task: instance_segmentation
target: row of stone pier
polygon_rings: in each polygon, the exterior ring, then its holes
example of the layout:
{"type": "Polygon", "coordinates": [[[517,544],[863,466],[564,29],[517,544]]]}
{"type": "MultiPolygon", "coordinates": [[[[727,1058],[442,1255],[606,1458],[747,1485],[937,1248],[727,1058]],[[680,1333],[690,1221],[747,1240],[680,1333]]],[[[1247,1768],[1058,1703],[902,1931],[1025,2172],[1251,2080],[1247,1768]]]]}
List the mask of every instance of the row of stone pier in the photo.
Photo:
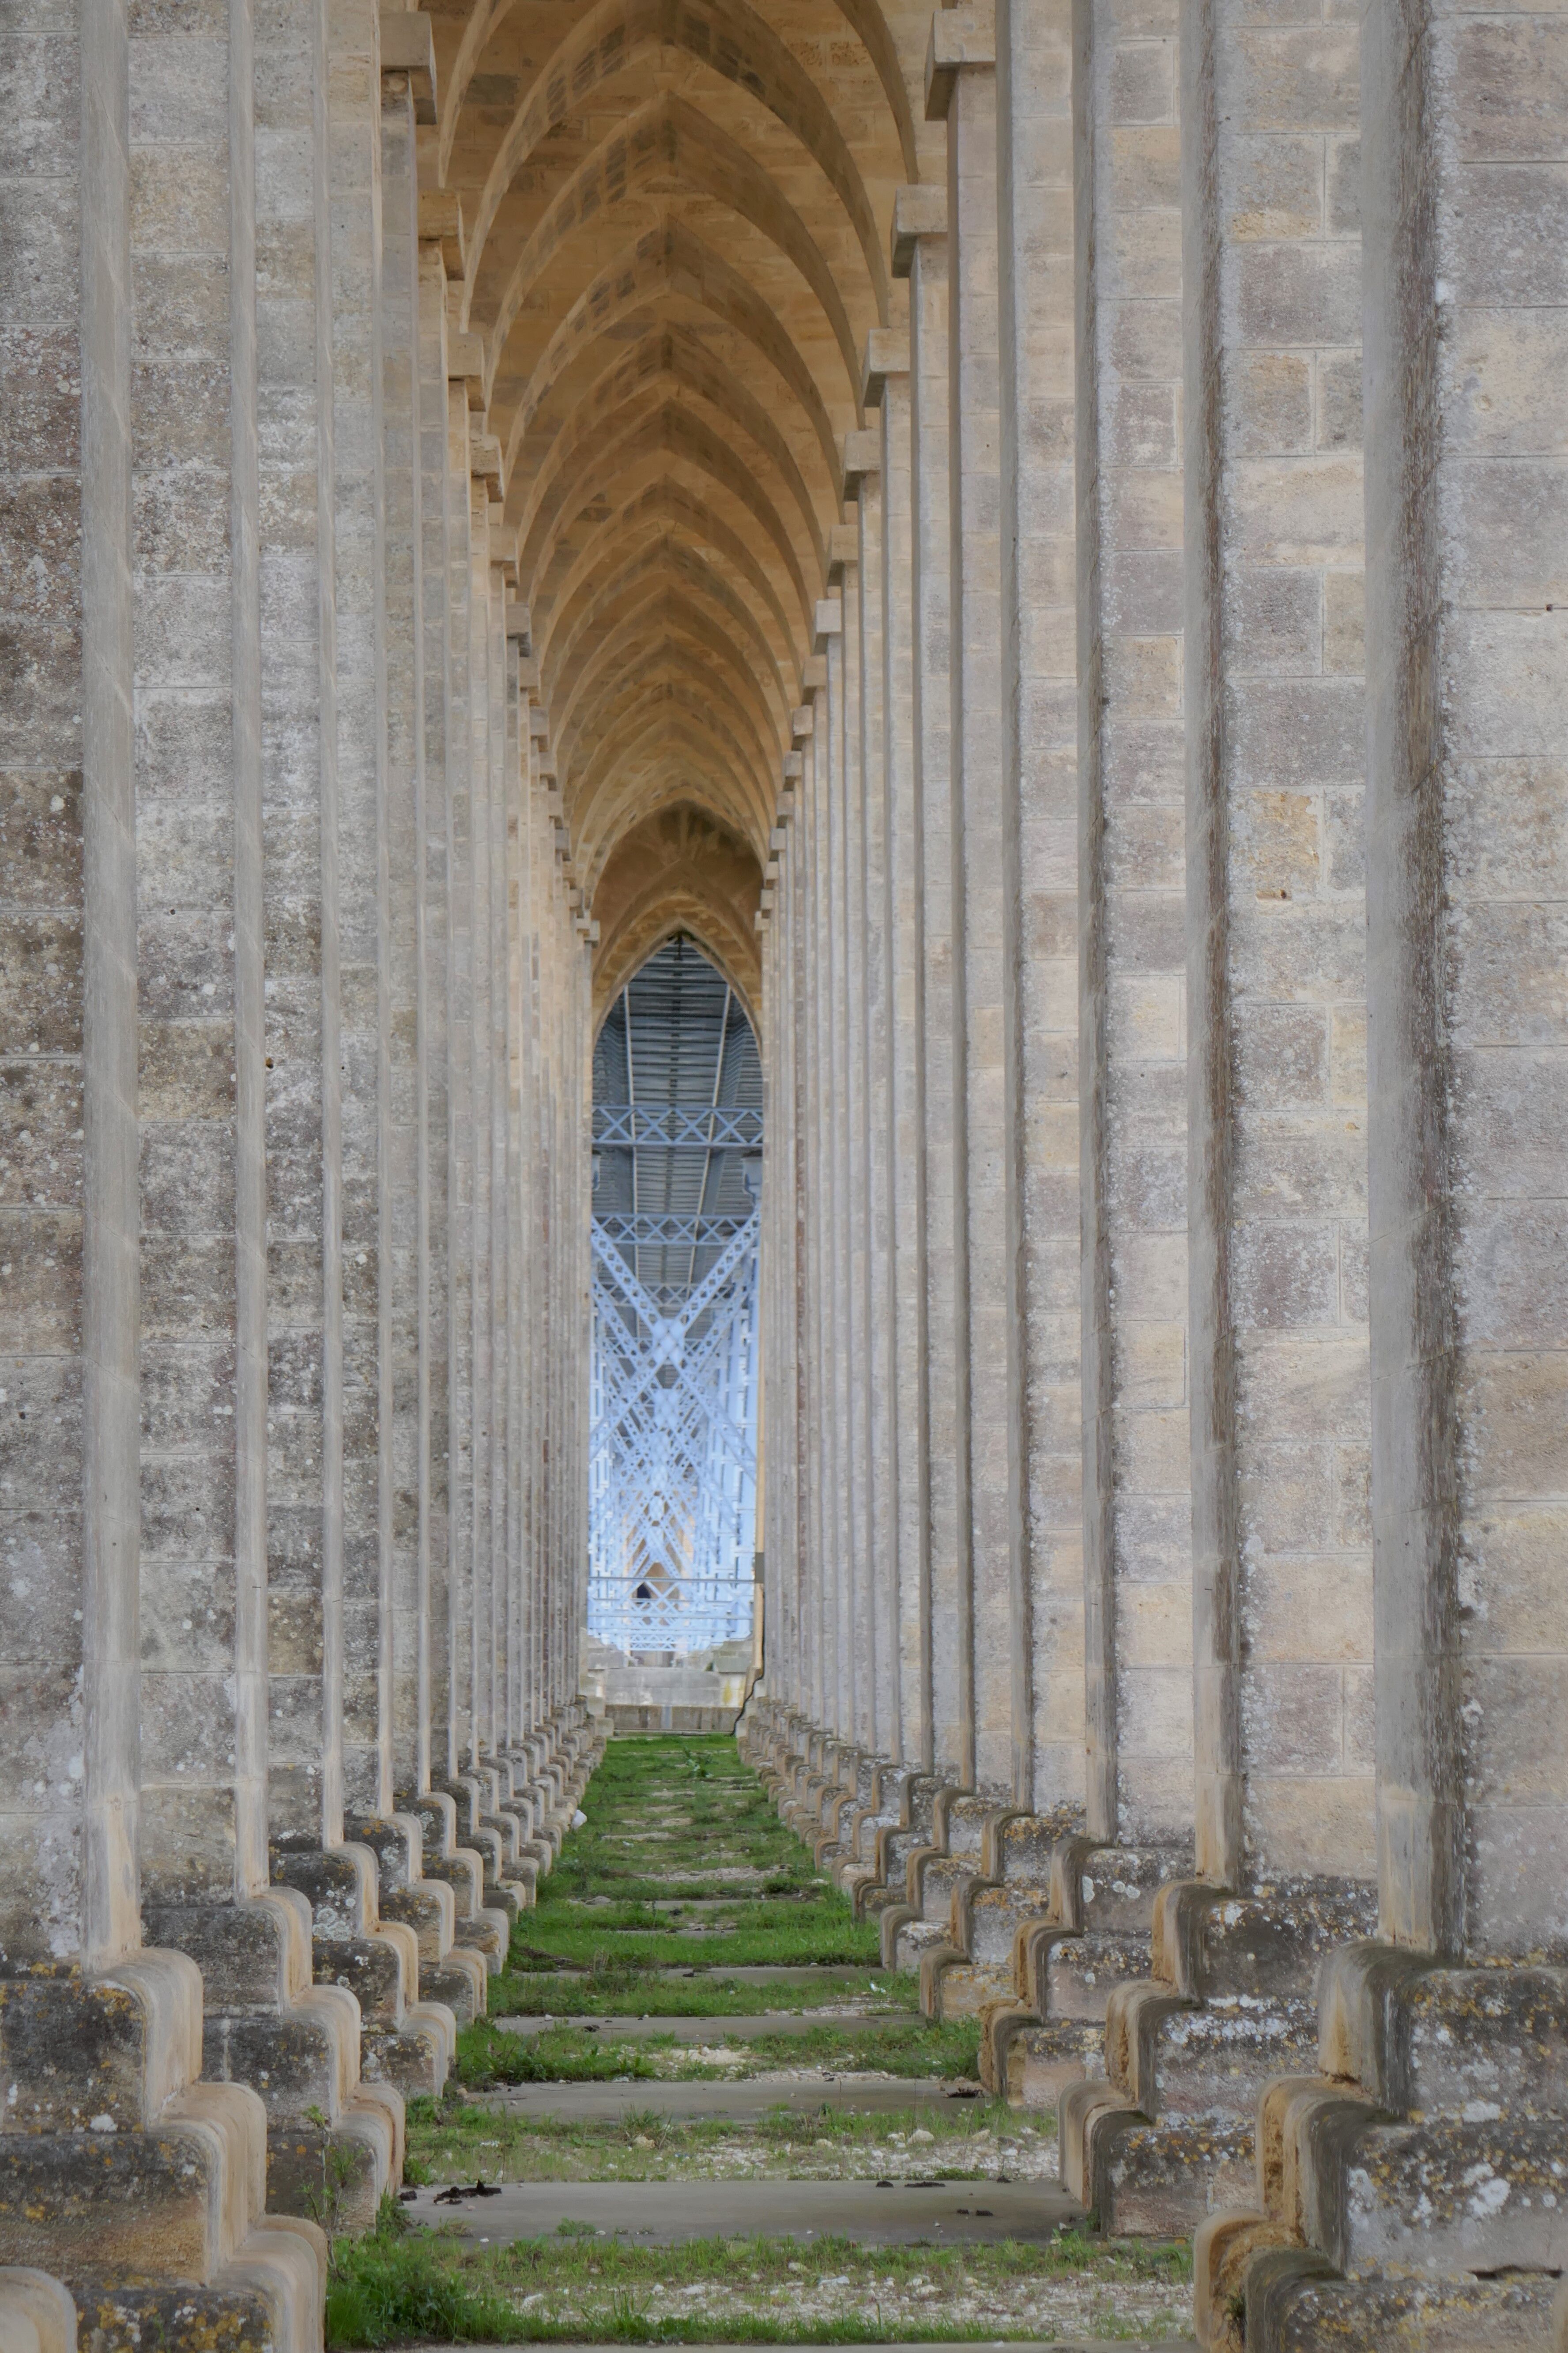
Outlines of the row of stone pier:
{"type": "Polygon", "coordinates": [[[576,1697],[584,1546],[590,931],[564,858],[545,737],[531,718],[514,533],[502,528],[497,459],[449,321],[442,242],[418,239],[416,121],[430,88],[368,7],[273,5],[146,16],[91,0],[13,33],[27,69],[26,168],[6,190],[4,860],[0,902],[5,1129],[0,1527],[0,2261],[63,2278],[99,2345],[320,2342],[324,2227],[363,2228],[400,2175],[405,2094],[437,2092],[583,1788],[593,1748],[576,1697]]]}
{"type": "Polygon", "coordinates": [[[908,328],[873,332],[823,602],[781,789],[764,908],[767,1678],[747,1733],[788,1810],[941,2015],[980,2013],[987,2080],[1060,2111],[1064,2177],[1107,2230],[1199,2232],[1198,2324],[1207,2344],[1549,2343],[1552,2278],[1568,2253],[1568,1575],[1564,1575],[1568,1004],[1568,653],[1561,512],[1568,400],[1556,362],[1568,58],[1560,18],[1430,8],[999,4],[933,17],[926,118],[945,122],[947,181],[898,191],[889,262],[909,282],[908,328]]]}

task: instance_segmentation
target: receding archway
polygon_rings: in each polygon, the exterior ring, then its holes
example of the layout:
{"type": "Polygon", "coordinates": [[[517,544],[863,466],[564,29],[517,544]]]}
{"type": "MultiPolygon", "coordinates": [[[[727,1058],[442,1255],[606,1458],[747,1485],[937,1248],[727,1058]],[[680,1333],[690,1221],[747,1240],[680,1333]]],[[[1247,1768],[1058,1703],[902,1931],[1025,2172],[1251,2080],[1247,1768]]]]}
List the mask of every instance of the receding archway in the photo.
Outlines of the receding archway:
{"type": "Polygon", "coordinates": [[[587,1632],[632,1661],[658,1664],[752,1638],[753,1614],[759,1374],[758,1199],[762,1140],[762,1082],[756,1034],[733,986],[689,933],[676,932],[616,994],[599,1027],[594,1056],[593,1346],[587,1632]]]}

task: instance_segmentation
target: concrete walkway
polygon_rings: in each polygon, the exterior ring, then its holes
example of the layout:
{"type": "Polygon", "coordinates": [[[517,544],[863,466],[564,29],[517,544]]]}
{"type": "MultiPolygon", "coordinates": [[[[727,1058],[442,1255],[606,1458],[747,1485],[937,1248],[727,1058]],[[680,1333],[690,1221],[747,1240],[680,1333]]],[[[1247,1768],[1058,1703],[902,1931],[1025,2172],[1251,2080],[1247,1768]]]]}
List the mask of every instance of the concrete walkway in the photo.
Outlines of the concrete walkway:
{"type": "Polygon", "coordinates": [[[825,2073],[781,2079],[760,2078],[737,2083],[631,2081],[604,2083],[523,2085],[490,2095],[496,2105],[510,2113],[576,2122],[609,2119],[641,2112],[673,2117],[731,2117],[741,2122],[782,2109],[808,2116],[827,2108],[841,2113],[889,2115],[921,2106],[944,2108],[956,2098],[949,2086],[937,2080],[840,2076],[825,2073]]]}
{"type": "Polygon", "coordinates": [[[1013,2242],[1043,2245],[1081,2211],[1066,2193],[1032,2185],[975,2180],[879,2185],[868,2181],[773,2179],[753,2181],[506,2184],[490,2195],[456,2205],[437,2205],[435,2189],[421,2189],[404,2211],[422,2222],[459,2223],[468,2236],[492,2243],[554,2235],[563,2222],[590,2222],[602,2233],[666,2247],[701,2238],[845,2237],[865,2246],[1013,2242]]]}
{"type": "MultiPolygon", "coordinates": [[[[489,2249],[525,2242],[530,2311],[577,2329],[595,2321],[594,2298],[621,2296],[678,2344],[687,2325],[763,2326],[764,2340],[785,2344],[813,2337],[848,2316],[949,2332],[1015,2324],[1056,2349],[1088,2348],[1102,2317],[1115,2343],[1172,2351],[1191,2341],[1155,2334],[1177,2324],[1185,2294],[1086,2251],[1058,2266],[1042,2252],[1085,2217],[1055,2179],[1048,2138],[1015,2129],[971,2080],[858,2070],[859,2059],[887,2049],[889,2068],[966,2063],[963,2041],[870,1992],[893,1982],[871,1960],[846,1961],[843,1931],[828,1921],[811,1932],[828,1951],[822,1963],[760,1959],[755,1919],[734,1965],[650,1971],[647,1991],[683,2004],[683,2014],[499,2014],[492,2025],[528,2042],[556,2034],[563,2078],[587,2052],[662,2043],[714,2067],[710,2080],[555,2080],[497,2086],[484,2094],[501,2137],[438,2149],[439,2178],[403,2207],[408,2220],[489,2249]],[[820,2007],[728,2013],[706,2007],[725,1984],[766,2002],[773,1984],[820,1996],[820,2007]],[[458,2164],[512,2176],[482,2197],[439,2200],[458,2164]],[[736,2061],[771,2037],[784,2046],[762,2077],[717,2080],[726,2052],[736,2061]],[[733,2241],[733,2254],[670,2255],[668,2272],[650,2266],[655,2251],[733,2241]],[[929,2248],[942,2284],[921,2280],[925,2259],[892,2251],[929,2248]],[[775,2242],[748,2266],[745,2242],[775,2242]],[[780,2268],[798,2276],[799,2295],[778,2286],[780,2268]],[[784,2054],[797,2047],[810,2061],[794,2069],[784,2054]],[[769,2128],[781,2111],[802,2125],[769,2128]]],[[[520,1923],[517,1944],[531,1957],[584,1956],[598,1863],[630,1901],[663,1901],[636,1798],[638,1767],[617,1741],[586,1804],[584,1860],[570,1888],[545,1881],[537,1911],[520,1923]]],[[[716,1758],[692,1799],[705,1867],[732,1868],[758,1831],[736,1828],[713,1806],[716,1758]]],[[[531,2000],[574,1999],[593,1974],[569,1966],[527,1972],[531,2000]]],[[[819,1891],[808,1856],[764,1820],[766,1837],[802,1892],[819,1891]]],[[[800,1897],[775,1899],[785,1950],[801,1951],[800,1897]]],[[[593,1948],[623,1968],[631,1932],[594,1926],[593,1948]]]]}

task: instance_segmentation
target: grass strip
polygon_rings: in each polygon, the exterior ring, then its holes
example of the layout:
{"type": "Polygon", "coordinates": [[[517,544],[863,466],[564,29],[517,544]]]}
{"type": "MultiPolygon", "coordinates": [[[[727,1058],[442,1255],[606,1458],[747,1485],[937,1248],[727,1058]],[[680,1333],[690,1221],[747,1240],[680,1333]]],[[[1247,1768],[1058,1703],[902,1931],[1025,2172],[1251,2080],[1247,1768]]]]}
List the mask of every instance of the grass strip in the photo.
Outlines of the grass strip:
{"type": "Polygon", "coordinates": [[[917,2010],[920,1988],[911,1975],[866,1971],[854,1977],[815,1984],[776,1980],[751,1983],[728,1980],[721,1975],[671,1978],[617,1964],[567,1976],[510,1970],[489,1986],[490,2016],[585,2016],[626,2014],[643,2016],[754,2016],[773,2010],[803,2011],[822,2007],[863,2004],[897,2013],[917,2010]]]}
{"type": "MultiPolygon", "coordinates": [[[[1177,2311],[1192,2272],[1186,2245],[1100,2241],[1064,2232],[1044,2247],[1012,2242],[950,2248],[925,2245],[868,2249],[846,2240],[707,2239],[665,2248],[637,2247],[568,2222],[551,2237],[491,2246],[411,2227],[389,2200],[375,2229],[360,2239],[334,2241],[327,2305],[327,2341],[331,2347],[373,2348],[426,2339],[454,2343],[728,2341],[828,2344],[1038,2337],[1039,2323],[1026,2315],[963,2315],[963,2305],[1067,2286],[1085,2289],[1089,2299],[1131,2285],[1169,2295],[1152,2316],[1158,2328],[1185,2318],[1177,2311]],[[832,2290],[837,2308],[820,2317],[801,2306],[819,2289],[832,2290]],[[930,2300],[911,2312],[911,2293],[930,2300]]],[[[1109,2310],[1094,2333],[1112,2338],[1151,2333],[1147,2320],[1122,2327],[1109,2310]]]]}
{"type": "Polygon", "coordinates": [[[570,2028],[546,2029],[537,2035],[525,2036],[499,2030],[485,2017],[458,2031],[457,2070],[458,2084],[468,2091],[533,2083],[605,2082],[625,2077],[646,2079],[659,2074],[653,2053],[669,2047],[661,2037],[634,2043],[603,2043],[570,2028]]]}
{"type": "Polygon", "coordinates": [[[720,2068],[678,2048],[677,2057],[656,2071],[667,2080],[708,2080],[721,2074],[738,2080],[782,2070],[823,2069],[839,2076],[870,2073],[907,2078],[972,2081],[977,2077],[979,2026],[975,2019],[943,2022],[917,2020],[815,2025],[803,2032],[760,2037],[732,2047],[735,2056],[720,2068]]]}
{"type": "Polygon", "coordinates": [[[924,2080],[974,2080],[978,2065],[978,2023],[973,2021],[938,2022],[918,2020],[814,2025],[802,2032],[760,2036],[742,2044],[723,2045],[721,2019],[716,2020],[712,2045],[678,2045],[673,2038],[656,2034],[632,2042],[605,2042],[566,2023],[527,2035],[505,2031],[484,2018],[459,2032],[457,2078],[466,2090],[476,2091],[524,2084],[614,2081],[624,2078],[696,2082],[746,2079],[776,2072],[823,2068],[837,2076],[868,2073],[924,2080]],[[720,2047],[727,2052],[722,2062],[703,2054],[720,2047]]]}
{"type": "Polygon", "coordinates": [[[534,1970],[559,1970],[564,1963],[586,1969],[616,1966],[648,1968],[700,1965],[710,1969],[761,1966],[857,1965],[875,1970],[879,1957],[876,1932],[854,1921],[843,1898],[836,1895],[833,1905],[813,1905],[784,1919],[761,1909],[731,1928],[715,1928],[698,1936],[685,1934],[664,1919],[622,1929],[595,1917],[556,1919],[542,1905],[524,1915],[519,1954],[516,1936],[509,1961],[510,1974],[521,1977],[534,1970]]]}

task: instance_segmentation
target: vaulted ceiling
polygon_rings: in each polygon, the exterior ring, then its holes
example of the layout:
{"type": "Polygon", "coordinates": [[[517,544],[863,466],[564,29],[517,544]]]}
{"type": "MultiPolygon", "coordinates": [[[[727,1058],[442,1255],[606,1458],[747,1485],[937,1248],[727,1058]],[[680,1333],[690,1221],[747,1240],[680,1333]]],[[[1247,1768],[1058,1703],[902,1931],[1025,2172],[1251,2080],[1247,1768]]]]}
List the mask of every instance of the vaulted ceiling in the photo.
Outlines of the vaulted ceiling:
{"type": "Polygon", "coordinates": [[[576,864],[601,923],[596,995],[605,1003],[644,955],[677,928],[695,933],[756,1009],[754,906],[835,524],[853,517],[841,502],[844,436],[861,424],[861,362],[870,328],[902,322],[904,294],[887,264],[895,187],[942,170],[941,135],[923,123],[922,85],[931,7],[856,0],[430,0],[437,44],[438,123],[422,134],[421,186],[458,194],[464,234],[448,244],[450,327],[469,337],[501,462],[506,523],[518,531],[519,580],[576,864]]]}

